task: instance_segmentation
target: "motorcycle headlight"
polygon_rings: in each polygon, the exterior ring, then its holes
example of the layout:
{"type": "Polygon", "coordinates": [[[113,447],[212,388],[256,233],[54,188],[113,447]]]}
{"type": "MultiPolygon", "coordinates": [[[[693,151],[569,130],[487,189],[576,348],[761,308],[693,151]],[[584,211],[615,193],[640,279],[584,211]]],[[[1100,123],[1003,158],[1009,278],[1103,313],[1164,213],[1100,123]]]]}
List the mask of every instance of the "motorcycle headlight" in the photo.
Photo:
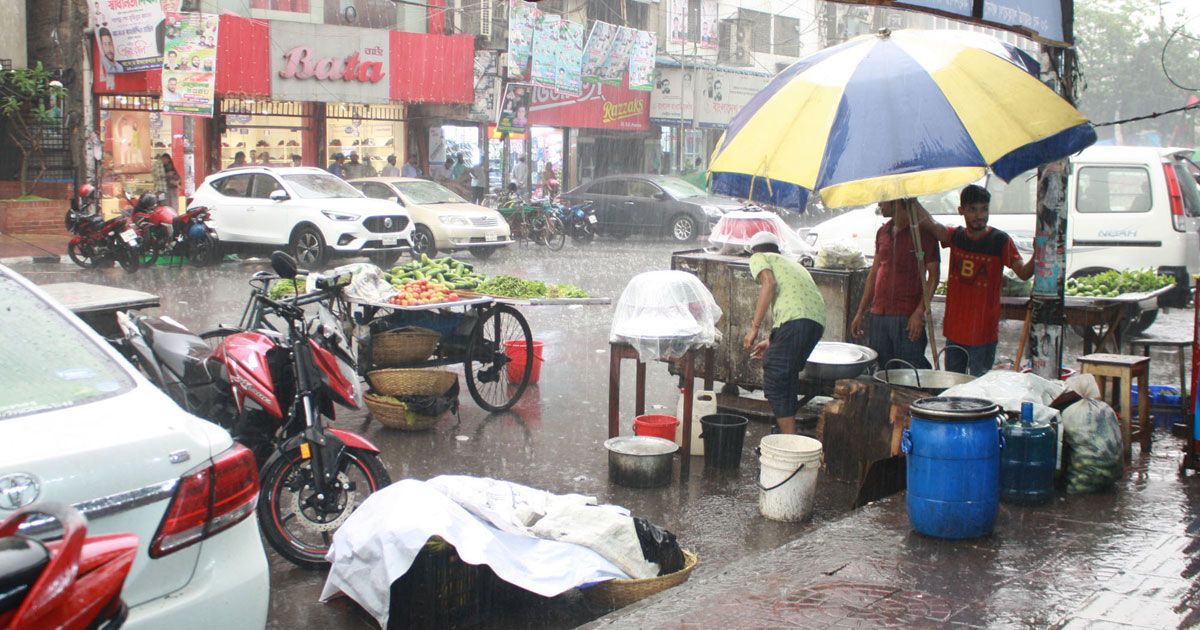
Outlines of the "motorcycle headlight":
{"type": "Polygon", "coordinates": [[[348,213],[324,210],[320,212],[326,217],[335,221],[355,221],[359,219],[359,215],[348,213]]]}
{"type": "Polygon", "coordinates": [[[439,215],[439,220],[442,224],[452,226],[467,226],[471,224],[467,217],[456,215],[439,215]]]}

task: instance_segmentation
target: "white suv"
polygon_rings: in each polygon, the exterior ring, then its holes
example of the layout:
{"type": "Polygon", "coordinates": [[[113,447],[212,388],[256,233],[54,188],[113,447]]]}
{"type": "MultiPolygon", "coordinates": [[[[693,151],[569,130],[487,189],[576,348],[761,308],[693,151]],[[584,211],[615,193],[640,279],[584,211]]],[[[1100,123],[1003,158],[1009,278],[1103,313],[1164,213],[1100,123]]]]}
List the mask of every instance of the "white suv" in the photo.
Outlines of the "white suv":
{"type": "Polygon", "coordinates": [[[283,246],[304,266],[316,267],[324,263],[331,253],[365,255],[380,266],[387,266],[411,246],[412,224],[405,210],[396,204],[368,198],[339,178],[321,169],[310,167],[279,168],[265,167],[242,167],[210,175],[195,192],[190,207],[203,206],[210,209],[210,223],[222,244],[262,250],[283,246]]]}

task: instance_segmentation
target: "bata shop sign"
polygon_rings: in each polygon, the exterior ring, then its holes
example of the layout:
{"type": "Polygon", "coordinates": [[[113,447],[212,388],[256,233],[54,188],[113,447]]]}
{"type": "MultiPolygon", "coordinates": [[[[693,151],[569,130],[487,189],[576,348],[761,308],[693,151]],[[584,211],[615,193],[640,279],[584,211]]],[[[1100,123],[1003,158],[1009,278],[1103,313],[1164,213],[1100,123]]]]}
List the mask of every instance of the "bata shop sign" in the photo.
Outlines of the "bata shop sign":
{"type": "Polygon", "coordinates": [[[271,25],[272,60],[271,65],[271,93],[273,99],[328,102],[387,103],[390,96],[389,31],[334,26],[273,21],[271,25]]]}

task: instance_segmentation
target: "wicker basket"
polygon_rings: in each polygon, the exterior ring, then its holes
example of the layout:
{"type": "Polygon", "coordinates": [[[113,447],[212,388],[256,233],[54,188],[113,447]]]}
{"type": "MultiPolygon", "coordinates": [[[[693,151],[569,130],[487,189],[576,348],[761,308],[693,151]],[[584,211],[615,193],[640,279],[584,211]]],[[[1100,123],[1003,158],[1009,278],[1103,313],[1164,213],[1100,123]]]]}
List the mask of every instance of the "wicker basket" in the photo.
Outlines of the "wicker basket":
{"type": "Polygon", "coordinates": [[[446,393],[457,380],[457,375],[450,371],[435,369],[382,369],[368,372],[367,377],[373,391],[385,396],[434,396],[446,393]]]}
{"type": "Polygon", "coordinates": [[[698,556],[687,550],[682,550],[684,557],[684,567],[679,571],[666,575],[641,579],[616,579],[599,583],[588,588],[582,589],[582,593],[591,601],[610,607],[624,607],[664,590],[680,585],[687,580],[699,561],[698,556]]]}
{"type": "Polygon", "coordinates": [[[496,599],[495,592],[498,584],[503,583],[487,565],[472,565],[462,561],[454,547],[439,537],[432,537],[417,555],[408,571],[394,582],[390,587],[388,630],[396,628],[485,628],[495,622],[496,599]]]}
{"type": "Polygon", "coordinates": [[[413,327],[393,330],[371,335],[372,361],[375,366],[389,368],[427,360],[436,349],[441,337],[440,333],[424,328],[413,327]]]}
{"type": "Polygon", "coordinates": [[[364,395],[364,400],[372,417],[386,427],[406,431],[421,431],[433,428],[439,420],[439,416],[429,416],[418,414],[409,410],[407,405],[403,403],[397,404],[382,400],[369,393],[364,395]]]}

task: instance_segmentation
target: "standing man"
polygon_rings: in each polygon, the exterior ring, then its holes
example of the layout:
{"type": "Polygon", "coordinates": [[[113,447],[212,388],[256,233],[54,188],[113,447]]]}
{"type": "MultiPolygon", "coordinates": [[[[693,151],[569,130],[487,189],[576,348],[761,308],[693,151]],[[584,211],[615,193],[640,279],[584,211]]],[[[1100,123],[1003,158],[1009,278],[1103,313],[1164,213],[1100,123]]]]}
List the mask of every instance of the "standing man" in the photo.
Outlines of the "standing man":
{"type": "Polygon", "coordinates": [[[998,334],[1003,267],[1010,267],[1020,279],[1025,280],[1033,275],[1033,259],[1024,262],[1010,235],[988,226],[990,193],[979,185],[969,185],[961,191],[959,213],[963,216],[965,227],[947,227],[933,220],[923,208],[918,208],[919,225],[950,249],[950,263],[944,323],[944,332],[947,348],[945,361],[947,370],[980,376],[994,366],[998,334]]]}
{"type": "Polygon", "coordinates": [[[401,173],[405,177],[411,177],[416,178],[421,176],[421,172],[417,164],[417,159],[415,155],[410,155],[405,163],[401,173]]]}
{"type": "Polygon", "coordinates": [[[470,169],[472,202],[476,204],[482,204],[487,194],[488,189],[486,168],[482,156],[476,165],[470,169]]]}
{"type": "Polygon", "coordinates": [[[763,357],[763,391],[770,405],[780,432],[790,434],[795,432],[795,415],[798,409],[799,375],[823,333],[825,321],[825,303],[809,272],[796,261],[780,254],[778,237],[771,232],[761,231],[752,236],[748,245],[751,255],[750,270],[760,286],[757,304],[750,329],[745,336],[743,345],[753,358],[763,357]],[[760,328],[769,307],[774,325],[768,340],[757,341],[760,328]]]}
{"type": "Polygon", "coordinates": [[[355,151],[351,151],[348,162],[342,165],[343,171],[343,177],[348,180],[362,177],[362,166],[359,160],[359,154],[355,151]]]}
{"type": "Polygon", "coordinates": [[[369,178],[378,177],[378,173],[372,163],[370,156],[363,156],[361,170],[359,176],[369,178]]]}
{"type": "Polygon", "coordinates": [[[233,160],[227,168],[243,167],[247,165],[246,160],[246,156],[245,152],[241,151],[237,151],[234,156],[233,160]]]}
{"type": "Polygon", "coordinates": [[[529,178],[529,172],[525,156],[520,156],[510,175],[510,182],[515,184],[518,191],[523,192],[527,190],[527,182],[529,178]]]}
{"type": "Polygon", "coordinates": [[[334,153],[333,161],[329,166],[327,170],[332,174],[340,178],[345,179],[345,171],[344,167],[345,157],[343,153],[334,153]]]}
{"type": "Polygon", "coordinates": [[[883,201],[879,206],[882,216],[889,219],[876,233],[874,257],[860,304],[851,325],[851,333],[856,337],[863,337],[862,321],[869,308],[870,316],[867,328],[867,345],[878,353],[877,365],[884,370],[891,359],[900,359],[920,369],[929,369],[931,365],[925,355],[928,340],[925,323],[926,311],[925,295],[932,295],[936,288],[940,273],[940,245],[931,233],[922,232],[920,242],[923,255],[922,264],[918,266],[913,238],[910,208],[918,205],[917,199],[883,201]]]}
{"type": "Polygon", "coordinates": [[[297,154],[291,154],[290,158],[292,167],[298,167],[302,166],[302,159],[301,155],[297,154]]]}
{"type": "Polygon", "coordinates": [[[393,154],[387,157],[387,165],[382,168],[381,175],[384,177],[398,177],[402,175],[401,170],[396,165],[397,160],[396,156],[393,154]]]}

